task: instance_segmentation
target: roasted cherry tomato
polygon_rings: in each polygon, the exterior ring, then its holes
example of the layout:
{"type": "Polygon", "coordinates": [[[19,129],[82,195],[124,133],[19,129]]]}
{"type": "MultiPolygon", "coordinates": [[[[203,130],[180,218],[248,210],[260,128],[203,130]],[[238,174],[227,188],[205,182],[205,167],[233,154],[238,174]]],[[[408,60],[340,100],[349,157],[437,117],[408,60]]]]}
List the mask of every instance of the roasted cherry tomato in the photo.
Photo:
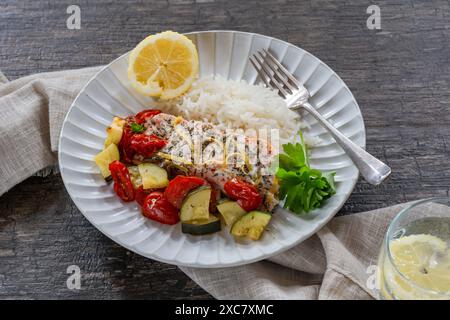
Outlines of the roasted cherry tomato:
{"type": "Polygon", "coordinates": [[[211,187],[211,196],[209,206],[209,212],[211,213],[215,213],[217,210],[217,199],[220,198],[220,191],[215,189],[212,185],[211,187]]]}
{"type": "Polygon", "coordinates": [[[125,125],[123,131],[122,137],[120,141],[118,146],[121,160],[126,163],[132,163],[132,161],[135,151],[131,149],[131,138],[134,134],[130,128],[129,125],[125,125]]]}
{"type": "Polygon", "coordinates": [[[224,189],[229,198],[236,200],[239,205],[246,211],[251,211],[256,209],[260,206],[262,202],[262,198],[255,186],[249,183],[243,181],[237,178],[233,178],[226,182],[224,186],[224,189]]]}
{"type": "Polygon", "coordinates": [[[130,137],[130,149],[136,153],[145,157],[146,158],[150,157],[157,151],[163,148],[167,144],[166,140],[161,139],[155,135],[135,134],[130,137]]]}
{"type": "Polygon", "coordinates": [[[150,157],[157,151],[163,148],[167,144],[166,140],[161,139],[155,135],[146,135],[141,133],[137,134],[132,132],[132,131],[128,125],[124,126],[123,134],[121,140],[119,144],[119,149],[121,156],[121,160],[127,163],[132,163],[133,158],[135,154],[139,154],[146,158],[150,157]]]}
{"type": "Polygon", "coordinates": [[[178,209],[172,206],[167,200],[162,192],[158,191],[155,191],[146,196],[142,208],[142,214],[146,217],[164,224],[170,224],[168,225],[176,224],[179,220],[178,209]]]}
{"type": "Polygon", "coordinates": [[[122,200],[127,202],[132,201],[135,199],[134,189],[131,181],[128,168],[122,163],[116,160],[110,163],[109,167],[114,184],[114,191],[122,200]]]}
{"type": "Polygon", "coordinates": [[[202,178],[193,176],[184,176],[178,175],[174,179],[170,181],[164,192],[166,198],[173,206],[177,208],[181,208],[182,203],[187,194],[192,190],[204,185],[208,185],[208,182],[202,178]]]}
{"type": "Polygon", "coordinates": [[[160,110],[152,109],[148,109],[150,110],[145,110],[140,112],[135,115],[135,122],[139,124],[140,124],[144,123],[147,119],[151,118],[156,115],[162,112],[160,110]]]}
{"type": "Polygon", "coordinates": [[[143,189],[143,187],[142,185],[135,189],[135,199],[137,203],[141,206],[143,206],[144,202],[144,201],[147,196],[147,195],[152,191],[143,189]]]}

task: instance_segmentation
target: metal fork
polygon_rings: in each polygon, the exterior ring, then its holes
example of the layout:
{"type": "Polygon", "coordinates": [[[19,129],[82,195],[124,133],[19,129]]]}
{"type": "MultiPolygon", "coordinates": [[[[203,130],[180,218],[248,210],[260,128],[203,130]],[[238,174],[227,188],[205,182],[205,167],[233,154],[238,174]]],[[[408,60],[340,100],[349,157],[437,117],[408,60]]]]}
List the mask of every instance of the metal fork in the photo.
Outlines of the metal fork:
{"type": "Polygon", "coordinates": [[[310,95],[307,89],[282,65],[277,61],[271,53],[264,49],[250,57],[250,61],[255,68],[261,78],[267,86],[276,89],[281,97],[285,99],[289,108],[297,111],[302,108],[312,115],[332,136],[352,160],[355,165],[359,170],[364,179],[371,184],[378,185],[390,175],[391,171],[390,167],[385,164],[354,143],[335,128],[308,102],[310,95]]]}

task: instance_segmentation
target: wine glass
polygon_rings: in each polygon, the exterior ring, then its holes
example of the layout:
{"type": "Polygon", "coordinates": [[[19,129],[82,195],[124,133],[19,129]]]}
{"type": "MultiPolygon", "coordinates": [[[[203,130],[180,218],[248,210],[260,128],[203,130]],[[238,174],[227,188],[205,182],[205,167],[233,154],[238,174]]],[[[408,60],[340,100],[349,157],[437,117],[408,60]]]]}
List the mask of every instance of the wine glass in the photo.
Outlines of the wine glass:
{"type": "Polygon", "coordinates": [[[389,227],[382,245],[378,261],[378,288],[380,299],[397,300],[429,299],[450,300],[450,198],[433,198],[416,202],[404,209],[394,218],[389,227]]]}

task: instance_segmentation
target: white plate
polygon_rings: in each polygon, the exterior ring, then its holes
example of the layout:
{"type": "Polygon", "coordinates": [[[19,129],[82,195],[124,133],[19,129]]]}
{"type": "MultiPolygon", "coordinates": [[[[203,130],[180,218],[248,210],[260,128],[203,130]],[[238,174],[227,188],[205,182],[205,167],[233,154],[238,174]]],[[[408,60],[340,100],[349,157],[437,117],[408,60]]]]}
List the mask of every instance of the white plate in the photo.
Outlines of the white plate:
{"type": "MultiPolygon", "coordinates": [[[[106,134],[105,129],[110,123],[114,115],[125,116],[152,106],[152,100],[136,93],[127,82],[127,53],[107,66],[91,79],[76,98],[67,115],[62,128],[59,145],[59,165],[64,183],[71,197],[79,209],[90,222],[104,234],[121,245],[143,256],[171,264],[199,267],[223,267],[241,265],[257,261],[284,251],[306,239],[327,223],[339,210],[351,193],[358,178],[358,170],[331,137],[312,117],[307,116],[303,119],[311,125],[310,134],[319,136],[323,141],[311,151],[311,165],[319,170],[336,170],[337,192],[323,207],[305,216],[299,217],[279,208],[273,216],[269,231],[265,233],[261,240],[247,244],[235,242],[226,231],[206,236],[192,236],[181,233],[180,224],[169,226],[152,221],[142,216],[136,203],[124,203],[114,194],[112,186],[104,182],[93,160],[94,156],[101,151],[106,134]]],[[[197,46],[200,62],[200,76],[219,74],[223,77],[236,80],[243,79],[250,83],[257,81],[257,74],[248,60],[249,55],[262,48],[267,48],[299,79],[303,81],[312,95],[311,103],[343,133],[361,146],[365,147],[365,127],[358,105],[345,83],[326,65],[308,52],[286,42],[262,35],[231,31],[207,31],[187,34],[197,46]]]]}

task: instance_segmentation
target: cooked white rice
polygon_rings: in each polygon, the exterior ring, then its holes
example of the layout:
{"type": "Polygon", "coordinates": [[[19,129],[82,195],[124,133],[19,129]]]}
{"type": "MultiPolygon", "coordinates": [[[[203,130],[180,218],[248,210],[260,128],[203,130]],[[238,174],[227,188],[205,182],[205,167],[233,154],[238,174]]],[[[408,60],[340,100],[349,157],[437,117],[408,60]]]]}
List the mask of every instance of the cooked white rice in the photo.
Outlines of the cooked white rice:
{"type": "Polygon", "coordinates": [[[207,77],[198,79],[187,93],[181,97],[171,101],[157,103],[159,107],[166,112],[182,116],[187,119],[206,121],[224,128],[245,129],[269,129],[278,128],[280,132],[280,139],[283,143],[295,136],[300,128],[304,128],[305,124],[301,122],[298,113],[288,109],[284,101],[275,91],[260,85],[251,85],[243,81],[235,81],[218,78],[207,77]]]}

